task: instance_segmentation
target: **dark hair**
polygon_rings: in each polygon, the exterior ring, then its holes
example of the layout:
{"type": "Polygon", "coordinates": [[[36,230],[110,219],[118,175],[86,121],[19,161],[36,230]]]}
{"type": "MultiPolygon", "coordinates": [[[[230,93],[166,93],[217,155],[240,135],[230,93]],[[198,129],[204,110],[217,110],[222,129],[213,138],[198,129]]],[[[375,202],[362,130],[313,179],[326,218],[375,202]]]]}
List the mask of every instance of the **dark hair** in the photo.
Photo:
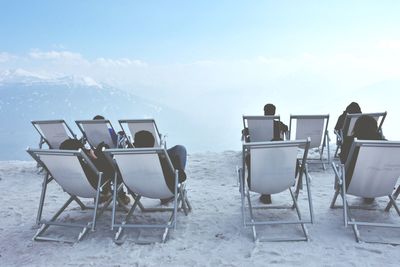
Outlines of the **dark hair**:
{"type": "Polygon", "coordinates": [[[83,145],[79,140],[73,139],[67,139],[61,143],[59,149],[64,150],[76,150],[80,149],[84,150],[84,146],[83,145]]]}
{"type": "Polygon", "coordinates": [[[154,137],[152,133],[148,131],[142,130],[143,131],[136,132],[134,138],[134,146],[137,148],[150,147],[154,147],[155,141],[154,137]]]}
{"type": "Polygon", "coordinates": [[[355,102],[351,102],[347,107],[346,109],[346,113],[353,114],[358,113],[362,113],[359,104],[355,102]]]}
{"type": "Polygon", "coordinates": [[[264,108],[264,115],[275,115],[276,108],[275,105],[274,105],[270,103],[269,103],[265,105],[264,108]]]}
{"type": "Polygon", "coordinates": [[[372,117],[367,115],[363,115],[359,117],[355,123],[353,130],[353,136],[359,139],[366,140],[375,140],[380,139],[380,136],[378,130],[377,121],[372,117]]]}
{"type": "Polygon", "coordinates": [[[93,119],[94,120],[103,120],[106,118],[100,115],[96,115],[93,119]]]}

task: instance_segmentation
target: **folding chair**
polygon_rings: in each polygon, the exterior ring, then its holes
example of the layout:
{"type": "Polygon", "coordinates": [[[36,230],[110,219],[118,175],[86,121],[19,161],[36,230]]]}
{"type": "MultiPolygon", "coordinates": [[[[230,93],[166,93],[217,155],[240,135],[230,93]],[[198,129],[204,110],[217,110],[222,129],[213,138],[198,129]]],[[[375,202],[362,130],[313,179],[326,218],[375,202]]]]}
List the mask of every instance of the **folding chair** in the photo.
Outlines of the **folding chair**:
{"type": "MultiPolygon", "coordinates": [[[[157,148],[112,149],[103,150],[109,159],[114,165],[119,172],[125,185],[134,196],[135,201],[125,218],[120,224],[115,221],[115,207],[116,193],[114,189],[113,196],[114,201],[113,204],[112,229],[119,227],[114,240],[117,243],[122,243],[121,239],[124,229],[128,228],[145,229],[158,228],[165,229],[160,242],[165,242],[170,228],[176,228],[176,219],[178,207],[184,210],[186,216],[191,210],[191,206],[187,198],[185,183],[178,184],[178,176],[171,162],[165,149],[159,147],[157,148]],[[172,212],[169,219],[166,223],[156,224],[131,223],[129,221],[138,205],[142,212],[148,212],[167,211],[172,212]],[[164,199],[174,197],[173,208],[144,208],[140,202],[142,197],[154,199],[164,199]],[[165,163],[164,168],[175,177],[174,193],[169,189],[165,180],[161,163],[162,159],[165,163]]],[[[151,241],[143,241],[135,240],[136,243],[151,243],[151,241]]],[[[117,173],[115,176],[115,184],[117,177],[117,173]]]]}
{"type": "Polygon", "coordinates": [[[359,221],[353,218],[350,213],[350,208],[355,209],[363,209],[362,207],[354,205],[350,207],[347,201],[349,195],[367,198],[374,198],[386,196],[389,198],[389,203],[386,207],[385,211],[389,211],[392,204],[400,217],[400,211],[397,205],[394,197],[397,192],[393,193],[396,184],[400,175],[400,142],[378,141],[368,141],[355,139],[350,150],[348,158],[345,164],[338,164],[332,163],[333,169],[335,173],[335,193],[331,203],[331,208],[336,208],[335,203],[338,195],[341,195],[343,203],[343,215],[345,227],[351,225],[357,242],[362,241],[376,243],[387,243],[383,242],[370,241],[361,239],[359,228],[357,227],[362,226],[396,228],[400,228],[400,224],[379,223],[373,222],[359,221]]]}
{"type": "Polygon", "coordinates": [[[39,148],[42,148],[43,144],[47,144],[50,149],[58,149],[61,143],[67,139],[71,138],[76,140],[76,136],[71,129],[64,120],[41,120],[37,121],[31,121],[32,125],[39,132],[40,136],[39,148]]]}
{"type": "MultiPolygon", "coordinates": [[[[310,149],[317,149],[319,153],[319,157],[318,161],[320,161],[325,171],[325,163],[330,164],[330,154],[329,141],[330,141],[328,133],[329,114],[327,115],[290,115],[289,134],[289,140],[296,140],[307,139],[309,136],[311,140],[310,145],[310,149]],[[327,149],[327,162],[324,161],[323,157],[323,153],[325,148],[327,149]]],[[[307,163],[314,162],[315,159],[308,158],[307,163]]]]}
{"type": "Polygon", "coordinates": [[[372,117],[377,121],[378,125],[378,131],[382,133],[382,125],[386,117],[387,113],[386,110],[385,112],[369,113],[364,113],[346,114],[343,125],[343,128],[337,131],[337,130],[334,131],[337,141],[337,147],[334,156],[338,158],[338,153],[343,143],[344,138],[352,135],[353,130],[355,123],[360,116],[364,115],[368,115],[372,117]]]}
{"type": "MultiPolygon", "coordinates": [[[[133,140],[136,133],[136,132],[144,130],[151,132],[155,138],[155,146],[162,146],[166,147],[165,136],[164,134],[164,136],[159,132],[158,128],[154,119],[132,119],[128,120],[119,120],[119,123],[121,128],[125,134],[126,139],[129,140],[133,140]],[[129,130],[130,136],[128,135],[126,129],[126,125],[129,130]],[[125,124],[125,129],[124,127],[125,124]]],[[[133,141],[129,143],[132,145],[133,141]]]]}
{"type": "Polygon", "coordinates": [[[249,130],[250,142],[262,142],[271,141],[274,137],[274,122],[276,121],[280,122],[280,116],[247,116],[243,115],[243,122],[244,128],[249,130]]]}
{"type": "Polygon", "coordinates": [[[82,133],[85,139],[89,144],[92,148],[96,148],[102,141],[106,144],[111,148],[115,148],[118,146],[114,142],[111,133],[113,130],[115,134],[114,128],[109,120],[77,120],[76,123],[78,127],[82,133]]]}
{"type": "Polygon", "coordinates": [[[100,211],[98,211],[99,205],[99,197],[102,186],[109,181],[103,181],[102,175],[93,164],[83,151],[31,149],[28,148],[27,152],[47,171],[42,184],[42,196],[40,202],[38,214],[38,219],[41,226],[33,238],[33,240],[46,241],[75,242],[80,241],[89,229],[95,230],[97,216],[103,213],[103,212],[111,202],[111,197],[106,203],[100,211]],[[70,197],[60,209],[55,214],[50,220],[41,220],[44,203],[44,197],[46,193],[47,184],[54,179],[70,197]],[[93,217],[88,223],[81,223],[65,222],[57,219],[71,203],[74,200],[83,210],[88,208],[93,209],[93,217]],[[78,228],[83,228],[78,236],[77,240],[67,240],[43,236],[50,226],[56,226],[78,228]],[[82,167],[80,161],[86,162],[91,171],[95,173],[98,178],[97,188],[94,188],[90,183],[82,167]],[[78,198],[95,198],[95,203],[94,207],[88,207],[78,198]]]}
{"type": "Polygon", "coordinates": [[[310,216],[309,220],[302,219],[297,199],[303,173],[304,164],[300,168],[298,175],[296,180],[296,170],[298,147],[300,146],[305,148],[302,159],[304,163],[307,159],[307,154],[310,142],[309,140],[300,140],[296,141],[259,142],[251,143],[243,143],[243,164],[238,173],[239,174],[243,223],[245,227],[252,227],[253,237],[254,241],[307,241],[309,238],[305,223],[313,223],[313,211],[310,187],[308,179],[306,177],[307,194],[310,216]],[[285,225],[301,225],[304,237],[298,238],[289,237],[264,239],[259,240],[257,236],[256,227],[276,225],[278,224],[285,225]],[[262,194],[276,194],[284,191],[289,190],[293,203],[291,206],[260,206],[256,207],[251,204],[250,191],[262,194]],[[255,209],[269,209],[267,208],[282,209],[296,209],[298,219],[293,221],[289,220],[274,220],[272,221],[256,220],[253,211],[255,209]],[[248,154],[250,157],[250,186],[245,179],[245,161],[248,154]],[[246,208],[249,210],[250,222],[245,218],[246,208]],[[248,207],[246,207],[245,200],[246,196],[248,201],[248,207]],[[295,192],[291,189],[294,185],[295,192]]]}

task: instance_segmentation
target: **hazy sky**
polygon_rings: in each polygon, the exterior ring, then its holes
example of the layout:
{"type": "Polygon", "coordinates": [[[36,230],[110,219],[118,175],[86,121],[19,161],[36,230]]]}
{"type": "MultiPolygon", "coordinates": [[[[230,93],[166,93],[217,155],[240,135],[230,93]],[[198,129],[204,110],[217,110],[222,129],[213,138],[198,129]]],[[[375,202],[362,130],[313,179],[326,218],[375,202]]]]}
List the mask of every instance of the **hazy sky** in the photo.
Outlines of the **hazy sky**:
{"type": "MultiPolygon", "coordinates": [[[[400,84],[400,1],[350,1],[118,1],[17,1],[0,1],[0,71],[8,69],[22,69],[45,76],[83,75],[157,101],[192,115],[203,126],[209,121],[221,120],[233,126],[227,128],[233,132],[240,132],[241,114],[261,114],[263,105],[267,102],[275,102],[279,112],[287,122],[290,113],[331,113],[333,122],[349,102],[358,101],[365,111],[388,110],[394,120],[400,111],[393,99],[398,93],[393,88],[400,84]]],[[[219,128],[216,124],[209,127],[219,128]]]]}

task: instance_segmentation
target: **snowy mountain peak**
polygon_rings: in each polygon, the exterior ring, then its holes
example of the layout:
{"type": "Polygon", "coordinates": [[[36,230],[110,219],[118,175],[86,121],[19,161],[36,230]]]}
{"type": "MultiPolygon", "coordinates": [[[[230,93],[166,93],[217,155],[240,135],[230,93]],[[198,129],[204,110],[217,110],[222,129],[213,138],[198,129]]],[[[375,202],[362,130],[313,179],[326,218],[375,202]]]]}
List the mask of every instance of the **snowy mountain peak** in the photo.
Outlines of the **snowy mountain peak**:
{"type": "Polygon", "coordinates": [[[56,85],[65,85],[70,87],[77,86],[84,86],[95,87],[101,89],[103,88],[103,85],[92,78],[87,76],[67,75],[69,76],[61,75],[54,75],[38,73],[22,69],[14,69],[10,70],[0,71],[0,85],[7,84],[17,84],[30,85],[42,83],[56,85]]]}

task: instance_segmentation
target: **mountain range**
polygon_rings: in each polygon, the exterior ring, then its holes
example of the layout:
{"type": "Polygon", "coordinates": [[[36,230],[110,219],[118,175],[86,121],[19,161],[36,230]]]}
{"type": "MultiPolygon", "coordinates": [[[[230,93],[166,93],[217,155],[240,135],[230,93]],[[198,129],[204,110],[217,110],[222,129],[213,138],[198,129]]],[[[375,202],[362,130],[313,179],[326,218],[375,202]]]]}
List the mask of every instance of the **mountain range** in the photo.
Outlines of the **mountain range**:
{"type": "Polygon", "coordinates": [[[174,118],[174,122],[185,120],[184,115],[177,111],[128,92],[117,89],[97,82],[90,77],[68,76],[49,77],[44,75],[35,74],[21,69],[0,72],[0,120],[2,124],[0,132],[0,160],[27,159],[28,155],[24,151],[28,146],[37,147],[39,140],[39,135],[31,124],[32,120],[64,119],[79,137],[80,133],[74,122],[76,120],[91,119],[98,114],[102,115],[111,121],[114,127],[119,131],[118,119],[155,118],[159,128],[163,134],[163,129],[168,129],[168,136],[173,136],[173,139],[179,140],[184,137],[182,123],[176,123],[177,127],[170,127],[171,118],[174,118]]]}

